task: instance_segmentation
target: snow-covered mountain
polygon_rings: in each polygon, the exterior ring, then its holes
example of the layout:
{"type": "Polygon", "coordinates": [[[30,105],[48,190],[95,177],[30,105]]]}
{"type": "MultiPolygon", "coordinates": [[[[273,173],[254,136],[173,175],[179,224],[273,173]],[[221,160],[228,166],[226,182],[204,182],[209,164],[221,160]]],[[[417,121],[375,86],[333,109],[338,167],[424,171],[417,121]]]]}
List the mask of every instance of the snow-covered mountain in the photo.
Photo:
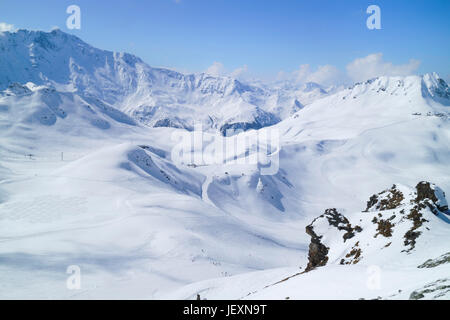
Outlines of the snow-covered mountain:
{"type": "Polygon", "coordinates": [[[137,57],[95,49],[75,37],[56,30],[49,33],[22,31],[0,34],[0,243],[0,297],[77,298],[195,298],[198,294],[207,299],[220,298],[398,298],[421,297],[430,298],[449,297],[439,290],[429,295],[427,290],[447,283],[449,278],[447,261],[450,226],[443,194],[450,192],[450,88],[437,74],[402,77],[379,77],[345,88],[327,88],[311,83],[298,86],[288,83],[246,84],[231,78],[216,78],[205,74],[187,75],[164,69],[149,67],[137,57]],[[278,170],[271,175],[263,174],[260,163],[242,161],[259,153],[254,141],[275,130],[280,138],[276,150],[278,170]],[[190,141],[199,140],[199,131],[191,131],[197,121],[203,123],[202,143],[189,150],[189,162],[179,162],[173,157],[181,136],[190,141]],[[308,225],[328,252],[304,273],[309,262],[311,237],[305,230],[308,225]],[[67,266],[78,265],[82,271],[82,291],[72,291],[65,287],[67,266]],[[239,141],[250,141],[239,148],[232,148],[221,161],[215,161],[215,145],[210,141],[218,141],[220,146],[234,145],[239,141]],[[373,265],[381,268],[381,290],[365,285],[373,265]],[[224,136],[226,129],[253,129],[231,136],[224,136]],[[337,227],[319,223],[338,220],[337,227]],[[418,181],[431,181],[426,189],[418,181]],[[375,193],[395,184],[395,188],[375,193]],[[411,213],[417,205],[417,216],[411,213]]]}
{"type": "Polygon", "coordinates": [[[436,257],[445,254],[446,244],[437,244],[431,249],[425,244],[432,242],[434,238],[443,224],[450,222],[448,204],[442,189],[428,182],[420,182],[413,192],[403,186],[394,185],[389,189],[381,192],[370,197],[365,210],[356,214],[344,216],[335,209],[327,209],[324,214],[315,219],[311,224],[306,227],[306,232],[312,237],[309,249],[309,260],[306,271],[310,271],[317,267],[333,263],[345,265],[362,263],[387,265],[392,259],[410,260],[419,256],[419,260],[428,255],[430,250],[437,250],[436,257]],[[415,250],[418,245],[421,249],[415,250]]]}
{"type": "Polygon", "coordinates": [[[39,86],[46,85],[62,93],[67,92],[101,100],[142,123],[156,127],[172,127],[192,130],[195,124],[201,124],[206,128],[214,128],[225,134],[227,130],[246,129],[255,129],[274,124],[291,115],[315,99],[328,93],[316,84],[309,84],[302,88],[271,88],[246,84],[230,77],[214,77],[207,74],[191,74],[187,75],[166,69],[150,67],[137,57],[124,53],[117,53],[96,49],[76,37],[57,30],[50,32],[20,30],[14,33],[4,32],[0,38],[0,89],[5,89],[13,83],[25,84],[29,82],[39,86]]]}
{"type": "Polygon", "coordinates": [[[306,233],[311,237],[307,263],[296,270],[280,269],[256,272],[235,276],[228,279],[213,279],[186,286],[171,294],[173,298],[192,298],[198,292],[208,299],[218,299],[230,297],[237,299],[413,299],[441,299],[448,300],[450,296],[450,277],[449,270],[450,256],[448,244],[442,241],[448,238],[450,214],[444,192],[436,185],[422,181],[414,189],[396,185],[370,197],[364,210],[344,215],[334,208],[328,209],[306,226],[306,233]]]}

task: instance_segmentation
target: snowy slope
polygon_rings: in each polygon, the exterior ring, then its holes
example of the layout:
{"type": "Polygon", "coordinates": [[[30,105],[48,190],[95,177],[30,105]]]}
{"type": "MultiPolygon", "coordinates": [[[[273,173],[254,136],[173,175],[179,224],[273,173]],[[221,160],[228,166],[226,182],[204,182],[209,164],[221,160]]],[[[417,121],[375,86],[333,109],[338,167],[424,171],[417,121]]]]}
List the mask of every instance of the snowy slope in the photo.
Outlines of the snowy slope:
{"type": "Polygon", "coordinates": [[[300,242],[288,237],[296,232],[294,227],[290,233],[284,224],[277,222],[270,226],[261,219],[253,219],[258,224],[251,224],[225,213],[218,208],[203,201],[201,187],[206,177],[188,168],[178,168],[159,155],[129,143],[104,148],[70,163],[51,161],[11,161],[7,165],[21,172],[6,181],[7,200],[0,204],[2,241],[0,275],[2,286],[0,293],[1,298],[155,298],[157,294],[200,280],[295,264],[305,249],[300,242]],[[70,291],[65,288],[66,268],[71,265],[79,265],[83,274],[82,291],[70,291]],[[31,271],[35,280],[30,282],[31,271]]]}
{"type": "Polygon", "coordinates": [[[405,77],[380,77],[343,89],[327,90],[313,83],[298,87],[286,84],[245,84],[230,78],[216,78],[205,74],[190,75],[149,67],[137,57],[95,49],[75,37],[56,30],[50,33],[22,31],[0,35],[0,298],[195,298],[198,292],[205,298],[377,298],[409,298],[412,291],[431,299],[427,289],[446,285],[448,273],[445,261],[449,241],[448,222],[425,210],[422,214],[429,221],[411,254],[403,252],[403,237],[412,222],[396,213],[395,241],[373,235],[378,225],[371,222],[389,219],[393,214],[388,209],[362,212],[372,194],[395,184],[410,201],[420,180],[433,182],[448,194],[450,190],[450,164],[449,86],[436,74],[405,77]],[[304,229],[328,208],[334,208],[354,225],[359,225],[364,231],[342,244],[340,233],[331,232],[329,264],[273,286],[271,285],[305,270],[311,238],[304,229]],[[279,169],[274,175],[263,175],[260,164],[240,162],[244,157],[255,155],[254,140],[275,129],[281,137],[275,155],[279,156],[279,169]],[[192,130],[196,121],[204,123],[204,143],[191,150],[192,161],[181,163],[172,157],[180,136],[197,139],[199,132],[192,130]],[[249,146],[230,151],[221,162],[207,161],[214,158],[214,138],[224,146],[245,138],[252,142],[249,146]],[[66,290],[68,265],[79,265],[82,271],[82,290],[66,290]],[[366,283],[371,265],[382,267],[382,290],[368,290],[366,283]],[[357,242],[361,242],[362,258],[357,264],[339,265],[357,242]],[[234,136],[224,137],[225,129],[252,129],[234,136]],[[416,268],[427,261],[436,267],[416,268]]]}
{"type": "Polygon", "coordinates": [[[423,79],[431,75],[427,75],[423,77],[415,76],[402,78],[386,77],[368,81],[319,100],[304,108],[293,116],[274,127],[279,129],[283,147],[280,162],[283,169],[291,167],[296,169],[289,172],[289,180],[298,182],[297,187],[301,190],[307,190],[312,196],[301,196],[303,201],[308,204],[302,209],[312,215],[326,207],[342,207],[354,211],[376,190],[395,183],[411,186],[422,180],[431,180],[446,190],[450,187],[448,164],[450,160],[449,123],[449,108],[437,102],[427,92],[436,88],[426,86],[423,79]],[[311,210],[316,203],[321,204],[311,210]]]}

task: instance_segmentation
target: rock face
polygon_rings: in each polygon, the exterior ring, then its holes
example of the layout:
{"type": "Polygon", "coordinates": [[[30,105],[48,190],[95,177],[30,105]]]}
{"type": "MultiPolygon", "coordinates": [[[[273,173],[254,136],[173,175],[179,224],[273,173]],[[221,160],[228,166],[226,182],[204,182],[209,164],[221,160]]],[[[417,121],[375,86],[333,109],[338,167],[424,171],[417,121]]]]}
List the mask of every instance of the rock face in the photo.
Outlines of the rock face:
{"type": "Polygon", "coordinates": [[[328,257],[327,255],[329,250],[326,246],[322,244],[320,240],[321,240],[322,236],[319,236],[315,233],[312,225],[306,226],[306,233],[311,236],[311,242],[309,246],[308,264],[305,270],[309,271],[319,266],[325,266],[328,261],[328,257]]]}
{"type": "Polygon", "coordinates": [[[446,264],[450,264],[450,252],[448,252],[435,259],[430,259],[417,267],[419,268],[434,268],[438,266],[446,264]]]}
{"type": "Polygon", "coordinates": [[[317,267],[323,266],[329,263],[337,263],[342,265],[351,264],[356,264],[375,255],[382,258],[389,256],[388,252],[396,255],[401,254],[412,254],[423,232],[431,232],[430,220],[433,215],[445,219],[445,214],[448,214],[448,205],[443,191],[434,184],[427,182],[421,182],[413,189],[396,185],[375,195],[371,196],[364,211],[345,216],[334,209],[328,209],[320,216],[313,220],[311,224],[306,227],[307,234],[311,236],[311,242],[309,248],[309,261],[305,271],[310,271],[317,267]]]}

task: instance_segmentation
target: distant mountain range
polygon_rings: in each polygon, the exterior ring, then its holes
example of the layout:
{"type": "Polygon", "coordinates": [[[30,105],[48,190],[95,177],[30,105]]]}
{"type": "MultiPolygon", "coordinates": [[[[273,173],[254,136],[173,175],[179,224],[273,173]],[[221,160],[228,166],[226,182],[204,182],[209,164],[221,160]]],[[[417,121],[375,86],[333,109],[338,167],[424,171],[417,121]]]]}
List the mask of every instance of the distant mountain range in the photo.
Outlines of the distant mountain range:
{"type": "Polygon", "coordinates": [[[224,135],[226,130],[239,129],[256,129],[277,123],[301,109],[305,105],[329,93],[319,85],[314,83],[293,87],[280,86],[276,88],[246,84],[230,77],[214,77],[204,73],[187,75],[166,69],[150,67],[140,59],[130,54],[109,52],[92,47],[75,36],[56,30],[49,32],[20,30],[13,33],[5,32],[0,39],[0,89],[5,89],[12,83],[43,85],[54,88],[59,92],[68,92],[100,100],[144,124],[155,127],[172,127],[192,130],[196,123],[201,124],[206,128],[219,129],[224,135]]]}

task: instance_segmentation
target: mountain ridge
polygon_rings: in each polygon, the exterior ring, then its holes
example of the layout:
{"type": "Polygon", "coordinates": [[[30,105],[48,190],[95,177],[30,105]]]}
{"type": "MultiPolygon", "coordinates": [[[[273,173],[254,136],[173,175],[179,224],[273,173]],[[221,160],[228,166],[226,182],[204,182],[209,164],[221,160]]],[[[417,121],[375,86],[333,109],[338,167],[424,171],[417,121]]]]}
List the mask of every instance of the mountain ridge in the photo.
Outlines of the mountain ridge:
{"type": "MultiPolygon", "coordinates": [[[[6,90],[12,83],[46,85],[62,92],[72,92],[101,100],[145,125],[157,127],[172,127],[193,130],[194,126],[200,124],[207,130],[214,129],[225,135],[227,131],[258,129],[276,124],[293,115],[316,100],[344,91],[334,88],[326,89],[315,83],[306,83],[300,86],[285,85],[265,86],[244,83],[229,77],[216,77],[203,73],[186,75],[169,69],[150,67],[137,56],[127,53],[118,53],[95,48],[74,35],[65,33],[58,29],[50,32],[21,30],[14,32],[4,32],[0,38],[0,88],[6,90]]],[[[422,76],[422,94],[427,95],[443,105],[450,105],[450,89],[443,79],[434,73],[422,76]]],[[[357,83],[346,90],[353,90],[379,82],[378,91],[384,91],[391,78],[401,85],[402,81],[400,77],[381,77],[361,83],[357,83]]]]}
{"type": "MultiPolygon", "coordinates": [[[[0,38],[0,67],[3,71],[0,75],[0,88],[5,89],[13,82],[23,83],[32,82],[37,85],[49,85],[60,91],[80,92],[84,95],[91,95],[104,101],[147,125],[182,127],[191,131],[197,121],[206,127],[219,129],[225,125],[232,127],[261,127],[271,125],[299,110],[302,106],[293,92],[282,90],[274,90],[243,83],[236,79],[225,77],[214,77],[204,73],[187,75],[168,69],[150,67],[139,58],[131,54],[114,52],[97,49],[84,42],[78,37],[56,30],[49,32],[21,30],[13,33],[5,32],[0,38]],[[182,121],[171,117],[175,111],[182,121]]],[[[318,95],[327,95],[322,88],[318,95]]]]}

